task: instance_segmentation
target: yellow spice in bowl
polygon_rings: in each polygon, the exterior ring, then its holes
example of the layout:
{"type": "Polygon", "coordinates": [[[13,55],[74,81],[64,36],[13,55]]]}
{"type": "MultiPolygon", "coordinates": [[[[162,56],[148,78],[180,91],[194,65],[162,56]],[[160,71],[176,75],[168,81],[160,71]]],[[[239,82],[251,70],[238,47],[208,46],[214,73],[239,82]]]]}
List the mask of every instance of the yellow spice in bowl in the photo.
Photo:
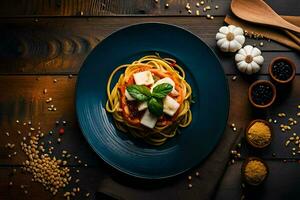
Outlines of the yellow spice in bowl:
{"type": "Polygon", "coordinates": [[[253,184],[256,185],[260,183],[264,180],[267,175],[267,169],[265,165],[261,161],[257,160],[251,160],[246,164],[244,174],[246,180],[249,184],[253,184]]]}
{"type": "Polygon", "coordinates": [[[265,146],[270,143],[271,137],[271,131],[269,127],[269,126],[262,122],[256,122],[249,128],[247,136],[249,141],[255,145],[257,146],[261,146],[261,147],[265,146]]]}

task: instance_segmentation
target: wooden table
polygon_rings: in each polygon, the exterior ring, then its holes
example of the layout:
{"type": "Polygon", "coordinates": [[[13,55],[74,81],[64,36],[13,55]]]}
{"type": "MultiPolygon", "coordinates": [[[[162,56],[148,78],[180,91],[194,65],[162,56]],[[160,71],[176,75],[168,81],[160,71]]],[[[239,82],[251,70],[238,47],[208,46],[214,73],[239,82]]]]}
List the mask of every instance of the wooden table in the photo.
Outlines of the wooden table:
{"type": "MultiPolygon", "coordinates": [[[[241,75],[236,69],[233,55],[220,53],[216,46],[215,35],[219,27],[223,25],[224,16],[229,13],[230,0],[217,0],[205,2],[205,5],[211,5],[212,9],[209,13],[214,16],[214,20],[208,20],[201,7],[200,17],[195,15],[195,4],[199,1],[189,0],[193,13],[189,14],[185,8],[187,1],[179,0],[159,0],[159,4],[152,0],[59,0],[39,1],[31,0],[26,1],[12,0],[0,2],[0,95],[0,200],[27,199],[63,199],[61,191],[54,197],[39,184],[31,182],[31,175],[22,173],[21,168],[26,156],[21,152],[19,144],[24,134],[28,133],[28,125],[23,126],[24,122],[32,121],[35,126],[40,126],[42,131],[48,132],[50,129],[57,133],[58,127],[65,127],[65,133],[60,144],[56,144],[57,134],[53,134],[52,138],[56,151],[67,150],[73,155],[77,155],[83,162],[87,163],[87,167],[72,160],[68,164],[74,171],[79,169],[81,173],[72,175],[80,179],[79,184],[82,192],[76,199],[85,199],[85,192],[91,193],[90,199],[98,187],[97,183],[104,177],[116,172],[108,166],[94,153],[85,140],[77,124],[74,106],[74,98],[76,78],[81,65],[88,54],[98,43],[111,33],[121,27],[136,23],[154,21],[179,25],[199,36],[217,53],[221,60],[230,86],[231,103],[228,124],[234,123],[240,128],[244,128],[250,120],[258,117],[269,118],[277,118],[277,112],[284,112],[291,116],[297,112],[297,106],[300,102],[300,58],[298,53],[277,43],[247,38],[246,44],[258,44],[263,41],[262,51],[265,61],[259,75],[249,78],[241,75]],[[247,95],[248,86],[256,79],[269,79],[267,68],[271,60],[277,56],[286,56],[292,59],[297,65],[297,75],[293,83],[288,89],[284,89],[281,94],[282,99],[271,109],[265,112],[255,112],[248,102],[247,95]],[[45,102],[49,97],[53,99],[52,103],[58,110],[48,112],[48,106],[45,102]],[[4,147],[8,143],[16,144],[14,150],[4,147]],[[66,125],[54,125],[57,120],[66,121],[66,125]],[[21,184],[28,190],[28,194],[24,194],[21,184]],[[237,81],[232,81],[232,76],[237,76],[237,81]],[[215,9],[215,5],[219,5],[219,9],[215,9]],[[9,182],[13,182],[13,186],[9,186],[9,182]],[[48,93],[43,94],[46,88],[48,93]],[[12,174],[15,168],[17,173],[12,174]],[[167,2],[169,7],[164,7],[167,2]],[[5,132],[10,132],[8,137],[5,132]],[[22,132],[20,137],[18,130],[22,132]],[[17,154],[13,155],[16,150],[17,154]]],[[[291,148],[286,148],[283,143],[292,133],[283,133],[279,130],[278,125],[282,119],[278,119],[278,124],[274,124],[275,136],[271,146],[263,152],[255,152],[243,146],[241,159],[228,167],[216,194],[216,199],[239,199],[245,194],[251,199],[289,199],[293,197],[299,198],[300,166],[297,162],[283,162],[292,159],[299,159],[300,157],[291,155],[291,148]],[[241,187],[240,174],[240,169],[243,159],[249,155],[258,155],[266,161],[270,168],[270,175],[264,186],[249,193],[241,187]]],[[[268,0],[267,2],[279,13],[284,15],[300,15],[300,3],[296,0],[268,0]]],[[[201,190],[200,186],[188,191],[190,199],[197,199],[197,190],[201,190]]],[[[185,195],[177,195],[177,199],[185,199],[185,195]]],[[[295,131],[299,133],[299,125],[294,127],[295,131]]],[[[150,191],[149,197],[156,191],[150,191]]],[[[165,200],[171,197],[160,197],[165,200]]],[[[179,187],[187,187],[186,183],[179,187]]]]}

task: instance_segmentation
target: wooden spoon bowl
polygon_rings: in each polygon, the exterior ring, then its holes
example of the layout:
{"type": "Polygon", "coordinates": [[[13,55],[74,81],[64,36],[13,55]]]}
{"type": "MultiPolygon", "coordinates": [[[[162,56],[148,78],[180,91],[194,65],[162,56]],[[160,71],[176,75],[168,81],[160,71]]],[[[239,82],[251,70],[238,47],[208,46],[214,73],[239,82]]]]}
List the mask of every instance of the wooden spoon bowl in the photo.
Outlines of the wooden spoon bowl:
{"type": "Polygon", "coordinates": [[[285,20],[281,17],[267,4],[262,0],[232,0],[231,5],[231,9],[234,14],[243,20],[255,23],[268,25],[285,29],[300,33],[300,27],[294,25],[285,20]]]}

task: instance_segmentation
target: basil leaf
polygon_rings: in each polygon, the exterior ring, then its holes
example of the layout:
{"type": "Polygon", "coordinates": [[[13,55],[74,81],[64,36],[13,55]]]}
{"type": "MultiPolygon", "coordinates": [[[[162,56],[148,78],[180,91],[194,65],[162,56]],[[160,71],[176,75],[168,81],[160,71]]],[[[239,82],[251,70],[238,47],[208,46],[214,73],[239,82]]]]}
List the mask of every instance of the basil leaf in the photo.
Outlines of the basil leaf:
{"type": "Polygon", "coordinates": [[[131,86],[127,86],[127,88],[126,88],[129,94],[134,98],[139,101],[148,101],[150,99],[151,95],[149,88],[145,87],[147,86],[139,85],[129,85],[131,86]]]}
{"type": "Polygon", "coordinates": [[[171,84],[167,83],[163,83],[161,84],[160,84],[154,87],[153,89],[152,96],[153,96],[157,98],[161,99],[165,97],[172,91],[173,87],[171,84]]]}
{"type": "Polygon", "coordinates": [[[154,98],[152,97],[148,102],[148,108],[150,112],[151,113],[156,116],[158,117],[162,115],[163,113],[163,104],[161,100],[159,99],[154,98]]]}

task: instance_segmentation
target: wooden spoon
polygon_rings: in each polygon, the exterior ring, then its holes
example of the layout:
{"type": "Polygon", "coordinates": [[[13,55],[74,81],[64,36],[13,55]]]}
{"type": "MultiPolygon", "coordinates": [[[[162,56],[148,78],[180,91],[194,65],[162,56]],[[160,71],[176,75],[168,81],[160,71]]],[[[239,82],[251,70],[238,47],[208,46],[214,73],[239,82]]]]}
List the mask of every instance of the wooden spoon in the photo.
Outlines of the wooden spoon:
{"type": "Polygon", "coordinates": [[[300,33],[300,27],[294,25],[285,20],[281,17],[269,6],[262,0],[232,0],[231,5],[231,9],[234,14],[243,20],[255,23],[268,25],[285,29],[300,33]]]}

